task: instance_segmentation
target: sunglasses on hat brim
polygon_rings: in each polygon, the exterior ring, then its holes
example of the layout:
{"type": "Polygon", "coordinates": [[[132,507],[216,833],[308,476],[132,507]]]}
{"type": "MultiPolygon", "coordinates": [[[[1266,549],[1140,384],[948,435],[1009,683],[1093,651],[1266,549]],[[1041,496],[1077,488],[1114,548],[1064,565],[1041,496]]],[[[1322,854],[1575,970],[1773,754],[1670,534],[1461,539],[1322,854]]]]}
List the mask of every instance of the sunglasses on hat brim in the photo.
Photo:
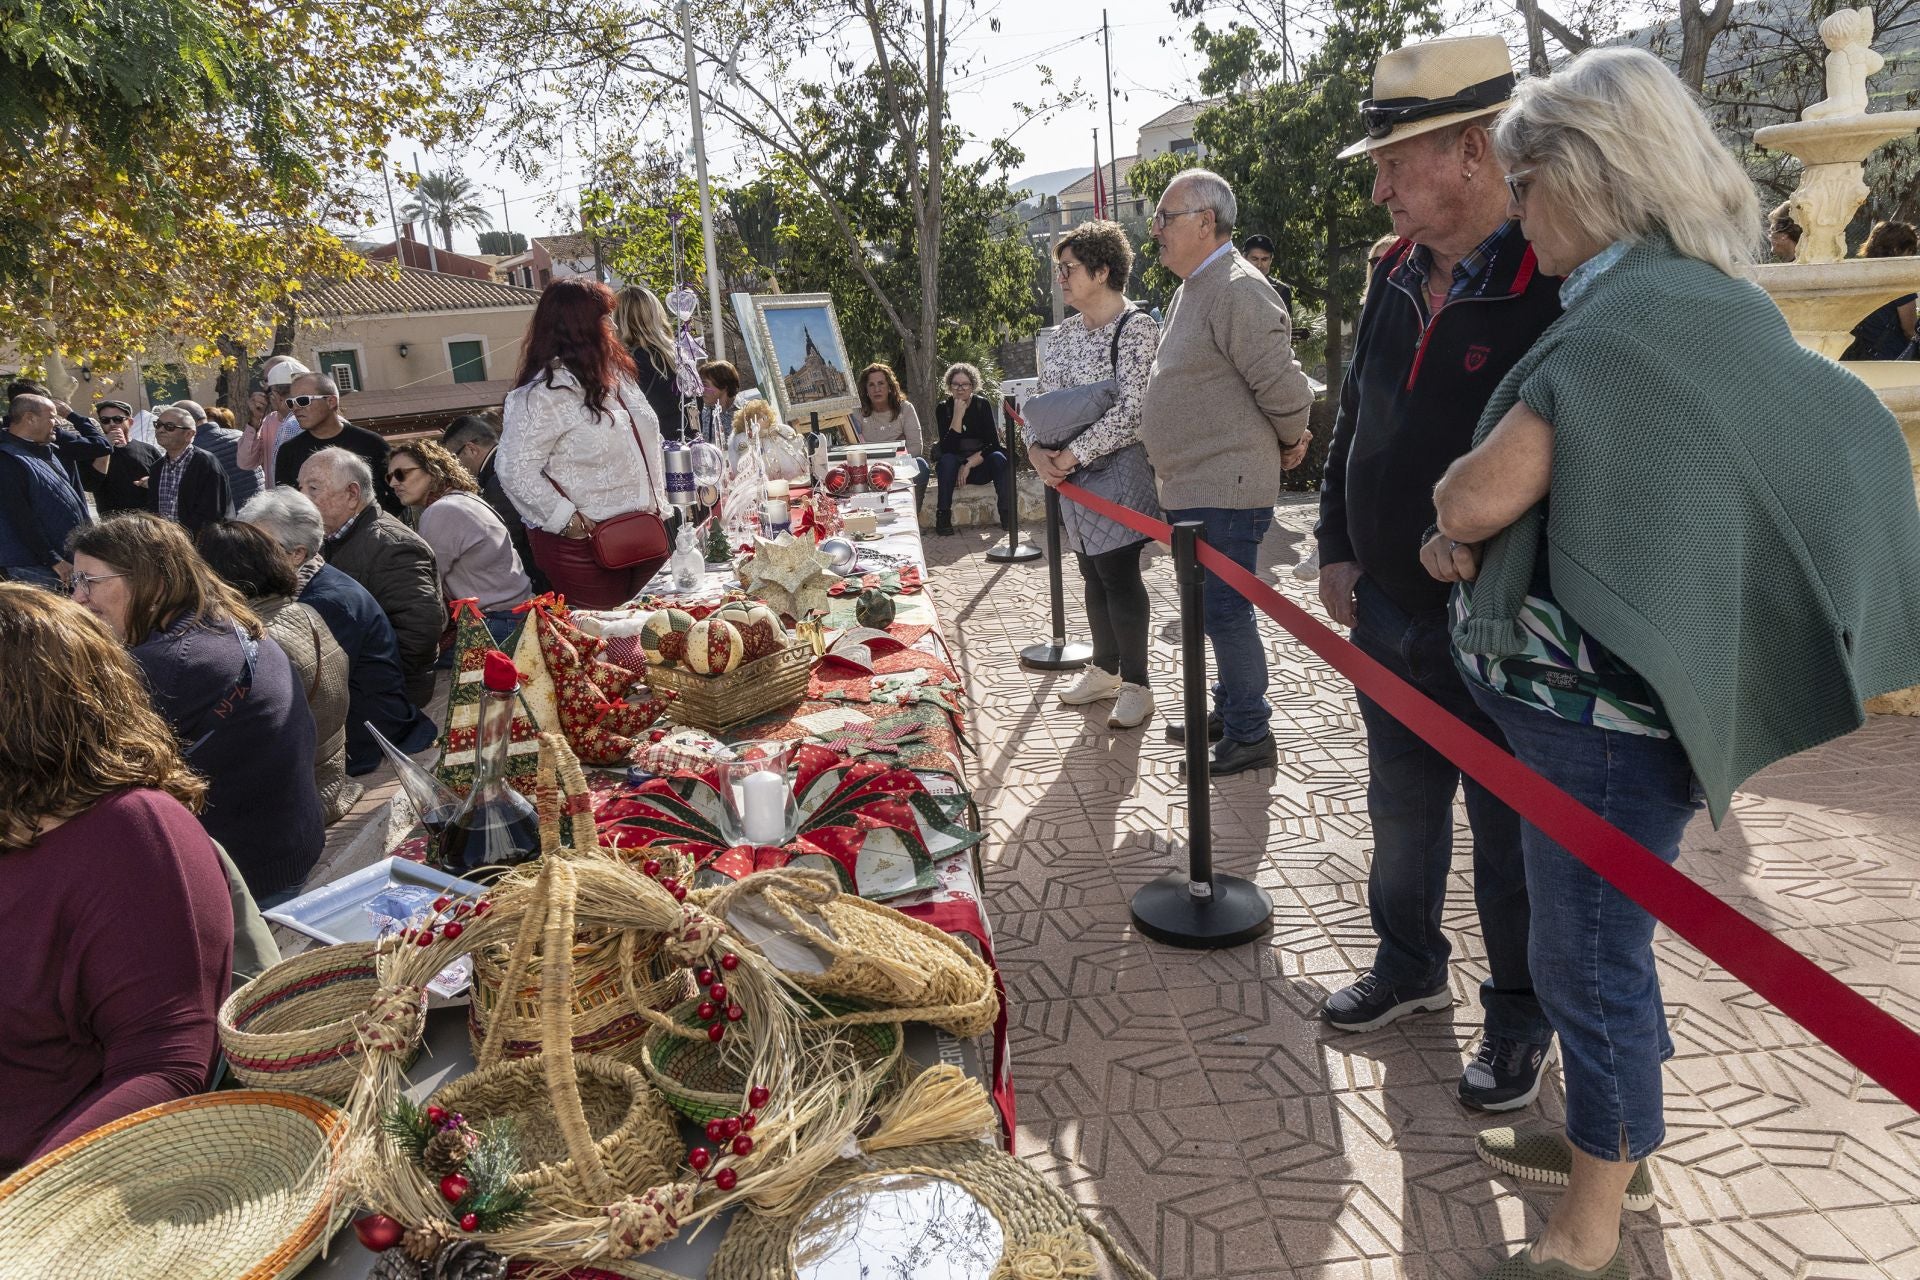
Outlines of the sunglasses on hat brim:
{"type": "Polygon", "coordinates": [[[1511,97],[1516,81],[1511,73],[1470,86],[1459,94],[1439,99],[1416,98],[1368,99],[1361,103],[1360,114],[1368,137],[1376,141],[1390,136],[1396,126],[1425,120],[1444,115],[1488,109],[1502,105],[1511,97]]]}

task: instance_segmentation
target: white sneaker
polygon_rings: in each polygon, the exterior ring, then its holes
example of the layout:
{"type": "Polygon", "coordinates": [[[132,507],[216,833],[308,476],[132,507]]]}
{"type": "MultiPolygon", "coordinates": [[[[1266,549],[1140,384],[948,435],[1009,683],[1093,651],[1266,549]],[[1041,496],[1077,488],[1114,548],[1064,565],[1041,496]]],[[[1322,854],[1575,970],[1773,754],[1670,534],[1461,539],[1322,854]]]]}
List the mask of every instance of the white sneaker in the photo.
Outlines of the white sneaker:
{"type": "Polygon", "coordinates": [[[1071,706],[1085,705],[1115,697],[1122,688],[1124,683],[1118,674],[1108,672],[1090,664],[1074,683],[1059,693],[1058,700],[1063,704],[1071,706]]]}
{"type": "Polygon", "coordinates": [[[1320,552],[1316,541],[1312,551],[1291,569],[1292,575],[1298,579],[1310,581],[1318,578],[1320,571],[1320,552]]]}
{"type": "Polygon", "coordinates": [[[1152,690],[1148,686],[1124,682],[1120,687],[1115,705],[1110,714],[1108,722],[1110,729],[1131,729],[1139,727],[1151,718],[1156,707],[1152,690]]]}

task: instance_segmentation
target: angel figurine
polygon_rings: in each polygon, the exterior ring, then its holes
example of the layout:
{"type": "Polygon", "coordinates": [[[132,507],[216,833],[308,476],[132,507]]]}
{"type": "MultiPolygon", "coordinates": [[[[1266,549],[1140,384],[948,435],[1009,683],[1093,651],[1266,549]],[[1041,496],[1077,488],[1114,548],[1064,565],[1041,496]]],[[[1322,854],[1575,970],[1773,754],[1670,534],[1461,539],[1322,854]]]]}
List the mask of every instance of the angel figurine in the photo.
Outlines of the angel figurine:
{"type": "Polygon", "coordinates": [[[1865,6],[1857,9],[1840,9],[1822,21],[1819,27],[1821,38],[1830,51],[1825,60],[1826,97],[1802,111],[1802,119],[1809,121],[1867,114],[1869,102],[1865,81],[1884,67],[1884,58],[1869,46],[1874,34],[1873,11],[1865,6]]]}

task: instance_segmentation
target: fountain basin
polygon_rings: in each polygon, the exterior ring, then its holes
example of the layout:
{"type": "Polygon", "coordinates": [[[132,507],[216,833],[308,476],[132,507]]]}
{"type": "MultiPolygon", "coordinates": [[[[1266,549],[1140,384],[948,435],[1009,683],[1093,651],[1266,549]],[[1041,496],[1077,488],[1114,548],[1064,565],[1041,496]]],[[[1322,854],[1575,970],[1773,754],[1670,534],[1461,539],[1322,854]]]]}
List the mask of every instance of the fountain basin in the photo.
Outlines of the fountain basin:
{"type": "Polygon", "coordinates": [[[1858,165],[1874,150],[1888,142],[1920,131],[1920,109],[1894,112],[1877,112],[1840,118],[1796,121],[1761,128],[1754,133],[1755,142],[1764,147],[1794,155],[1805,165],[1838,164],[1858,165]]]}
{"type": "Polygon", "coordinates": [[[1836,360],[1851,342],[1851,329],[1878,307],[1908,293],[1920,292],[1920,257],[1853,259],[1831,263],[1769,263],[1745,268],[1743,273],[1773,298],[1799,342],[1836,360]]]}

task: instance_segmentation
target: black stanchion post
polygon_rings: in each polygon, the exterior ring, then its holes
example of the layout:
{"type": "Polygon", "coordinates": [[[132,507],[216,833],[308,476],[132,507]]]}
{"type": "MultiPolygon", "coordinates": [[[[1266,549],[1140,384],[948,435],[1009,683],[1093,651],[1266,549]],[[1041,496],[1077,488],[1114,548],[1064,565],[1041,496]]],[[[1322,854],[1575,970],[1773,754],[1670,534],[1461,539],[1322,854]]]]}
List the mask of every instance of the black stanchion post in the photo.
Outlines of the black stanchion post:
{"type": "Polygon", "coordinates": [[[1051,604],[1051,635],[1048,643],[1030,645],[1021,651],[1022,663],[1040,670],[1074,670],[1084,667],[1092,656],[1091,646],[1084,643],[1068,643],[1065,637],[1065,613],[1063,592],[1060,495],[1056,489],[1049,486],[1045,494],[1047,557],[1049,564],[1049,585],[1051,604]]]}
{"type": "Polygon", "coordinates": [[[1175,523],[1172,542],[1180,604],[1188,815],[1188,871],[1172,872],[1142,887],[1131,899],[1132,922],[1144,937],[1169,945],[1197,949],[1227,948],[1255,939],[1270,929],[1272,906],[1267,894],[1247,879],[1216,874],[1212,866],[1208,720],[1203,597],[1204,572],[1199,564],[1200,522],[1175,523]]]}
{"type": "Polygon", "coordinates": [[[1041,551],[1023,538],[1020,521],[1020,500],[1017,470],[1013,458],[1015,403],[1010,399],[1002,403],[1006,424],[1006,438],[1009,444],[1008,461],[1012,499],[1006,540],[990,549],[986,554],[987,561],[999,563],[1024,563],[1039,559],[1041,551]]]}

